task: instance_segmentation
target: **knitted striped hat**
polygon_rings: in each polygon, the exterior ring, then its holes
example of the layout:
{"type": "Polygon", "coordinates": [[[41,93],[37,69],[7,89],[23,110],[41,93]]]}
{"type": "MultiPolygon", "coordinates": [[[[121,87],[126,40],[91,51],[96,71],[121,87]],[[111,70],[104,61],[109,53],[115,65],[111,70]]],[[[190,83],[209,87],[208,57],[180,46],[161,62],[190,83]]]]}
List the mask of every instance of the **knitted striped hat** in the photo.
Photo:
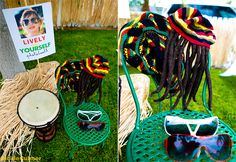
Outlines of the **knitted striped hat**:
{"type": "Polygon", "coordinates": [[[165,43],[168,34],[171,29],[166,18],[160,15],[155,14],[151,12],[145,12],[134,20],[129,22],[122,27],[120,31],[119,40],[119,48],[121,53],[125,58],[128,63],[132,66],[136,68],[143,73],[148,74],[159,74],[159,69],[162,68],[162,58],[164,54],[165,47],[165,43]]]}
{"type": "Polygon", "coordinates": [[[109,64],[108,60],[103,57],[99,55],[94,55],[94,56],[87,58],[83,60],[81,60],[81,65],[83,70],[84,70],[90,74],[97,78],[103,78],[107,73],[108,75],[109,69],[109,64]]]}
{"type": "Polygon", "coordinates": [[[201,15],[201,14],[197,9],[189,7],[184,7],[186,8],[181,8],[171,15],[168,18],[170,24],[173,29],[186,39],[192,43],[200,46],[204,46],[210,48],[210,44],[211,46],[215,42],[216,38],[213,32],[212,33],[213,27],[209,21],[201,15]]]}
{"type": "Polygon", "coordinates": [[[77,91],[78,87],[77,84],[79,80],[79,77],[81,69],[80,61],[78,60],[66,60],[66,61],[57,67],[55,74],[56,83],[60,88],[61,90],[66,91],[77,91]]]}

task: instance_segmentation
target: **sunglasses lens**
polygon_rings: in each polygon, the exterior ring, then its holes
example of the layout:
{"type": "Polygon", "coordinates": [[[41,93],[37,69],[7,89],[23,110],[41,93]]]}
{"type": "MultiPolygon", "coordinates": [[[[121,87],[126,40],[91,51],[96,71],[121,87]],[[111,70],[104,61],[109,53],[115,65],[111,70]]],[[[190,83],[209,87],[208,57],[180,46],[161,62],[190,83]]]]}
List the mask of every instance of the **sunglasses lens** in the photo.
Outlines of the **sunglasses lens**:
{"type": "Polygon", "coordinates": [[[92,121],[94,121],[98,120],[101,116],[101,114],[96,114],[92,119],[92,121]]]}
{"type": "Polygon", "coordinates": [[[226,160],[230,157],[231,153],[231,146],[232,148],[231,140],[229,136],[225,134],[221,134],[221,135],[214,136],[211,138],[207,140],[207,146],[206,144],[207,150],[208,152],[213,159],[219,161],[217,160],[221,161],[226,160]]]}
{"type": "Polygon", "coordinates": [[[35,24],[38,23],[38,19],[34,18],[33,19],[32,17],[31,22],[35,24]]]}
{"type": "Polygon", "coordinates": [[[29,20],[28,19],[24,19],[23,22],[26,27],[29,23],[29,20]]]}
{"type": "Polygon", "coordinates": [[[79,119],[84,120],[88,120],[88,116],[86,116],[86,115],[82,113],[78,113],[78,115],[77,115],[79,119]]]}
{"type": "Polygon", "coordinates": [[[167,130],[168,134],[172,135],[170,134],[183,134],[190,135],[190,133],[186,124],[177,124],[175,125],[169,124],[167,121],[165,126],[166,128],[166,132],[167,130]]]}
{"type": "Polygon", "coordinates": [[[78,125],[81,130],[89,130],[96,129],[94,130],[100,131],[105,128],[105,123],[97,122],[99,123],[92,123],[82,122],[78,122],[78,125]]]}
{"type": "Polygon", "coordinates": [[[197,141],[196,143],[196,138],[191,136],[171,135],[173,136],[169,136],[167,140],[165,142],[165,146],[168,154],[170,158],[175,160],[182,161],[190,160],[194,159],[194,158],[197,153],[199,149],[198,148],[200,144],[197,141]]]}
{"type": "Polygon", "coordinates": [[[100,123],[96,128],[97,131],[100,131],[105,128],[105,123],[100,123]]]}
{"type": "Polygon", "coordinates": [[[81,130],[87,130],[87,127],[88,123],[82,122],[78,122],[78,125],[81,130]]]}
{"type": "Polygon", "coordinates": [[[204,124],[200,125],[200,126],[196,134],[197,136],[201,136],[214,135],[216,133],[218,125],[217,123],[211,123],[209,124],[204,124]]]}

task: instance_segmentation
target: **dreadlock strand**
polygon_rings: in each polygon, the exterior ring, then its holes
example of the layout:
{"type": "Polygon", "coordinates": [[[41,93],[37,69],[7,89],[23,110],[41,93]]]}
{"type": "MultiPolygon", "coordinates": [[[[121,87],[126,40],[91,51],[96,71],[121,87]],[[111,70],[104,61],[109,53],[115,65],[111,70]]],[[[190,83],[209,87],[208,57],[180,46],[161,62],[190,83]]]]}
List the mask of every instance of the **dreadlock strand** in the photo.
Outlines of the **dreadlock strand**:
{"type": "Polygon", "coordinates": [[[90,81],[90,86],[87,87],[87,92],[88,96],[91,96],[96,90],[99,86],[99,78],[92,77],[90,81]]]}
{"type": "Polygon", "coordinates": [[[189,94],[190,88],[189,90],[189,86],[191,82],[191,77],[193,69],[193,65],[192,67],[193,62],[196,58],[197,56],[196,52],[197,46],[194,44],[192,44],[192,52],[190,58],[189,56],[189,60],[188,63],[189,61],[188,67],[189,71],[188,69],[188,75],[186,79],[185,88],[186,86],[185,91],[185,92],[183,96],[184,105],[184,109],[187,109],[188,103],[187,105],[187,101],[186,101],[189,94]]]}
{"type": "Polygon", "coordinates": [[[171,95],[170,94],[171,98],[173,95],[171,94],[176,94],[177,93],[179,89],[178,84],[176,84],[177,77],[175,74],[172,78],[171,85],[173,85],[169,92],[171,95]]]}
{"type": "Polygon", "coordinates": [[[193,53],[193,46],[189,41],[188,47],[187,45],[186,56],[186,60],[184,66],[185,64],[185,72],[183,80],[183,87],[184,91],[183,98],[183,108],[186,109],[187,109],[186,97],[185,92],[186,86],[190,76],[190,73],[189,72],[191,68],[189,63],[190,53],[190,49],[193,53]]]}
{"type": "Polygon", "coordinates": [[[158,99],[153,101],[158,102],[164,100],[168,94],[170,87],[171,81],[171,77],[173,73],[174,65],[174,60],[176,59],[174,59],[176,52],[174,51],[175,47],[175,44],[172,42],[176,42],[176,39],[177,41],[179,35],[176,32],[175,34],[172,39],[173,40],[169,40],[171,41],[170,47],[171,48],[167,49],[168,55],[167,59],[169,60],[167,60],[168,64],[168,69],[167,84],[164,94],[158,99]]]}
{"type": "Polygon", "coordinates": [[[193,44],[193,46],[192,50],[193,50],[191,55],[189,59],[189,63],[191,67],[192,65],[192,64],[195,59],[197,55],[196,52],[197,54],[197,49],[196,51],[197,47],[197,46],[193,44]]]}
{"type": "Polygon", "coordinates": [[[172,109],[174,109],[177,105],[178,104],[180,99],[183,95],[183,91],[182,78],[182,69],[183,53],[185,48],[188,41],[185,39],[183,39],[183,42],[180,48],[180,52],[178,54],[178,71],[177,69],[178,82],[180,91],[174,104],[171,108],[172,109]]]}
{"type": "MultiPolygon", "coordinates": [[[[84,70],[81,70],[81,72],[79,78],[78,87],[77,96],[77,100],[76,105],[80,105],[83,101],[88,101],[89,97],[97,90],[100,85],[99,84],[99,80],[102,80],[99,78],[97,78],[88,73],[84,70]]],[[[101,91],[99,91],[99,101],[101,98],[101,91]]]]}
{"type": "Polygon", "coordinates": [[[98,80],[99,88],[99,99],[98,103],[100,104],[101,103],[102,95],[102,79],[100,79],[98,80]]]}
{"type": "Polygon", "coordinates": [[[206,55],[205,51],[205,47],[202,46],[201,49],[201,62],[199,68],[199,69],[194,85],[192,90],[190,94],[190,95],[195,102],[197,101],[196,99],[196,95],[200,85],[204,71],[206,65],[207,67],[205,60],[205,55],[206,55]]]}
{"type": "Polygon", "coordinates": [[[80,92],[81,97],[80,102],[81,104],[83,101],[87,101],[87,97],[86,92],[88,88],[88,87],[90,84],[90,79],[91,79],[89,74],[84,70],[81,71],[84,71],[81,77],[80,76],[81,80],[81,85],[82,89],[81,87],[80,92]]]}
{"type": "MultiPolygon", "coordinates": [[[[169,97],[165,97],[168,98],[172,97],[174,96],[178,93],[180,89],[179,84],[177,84],[178,82],[178,73],[176,76],[175,74],[171,76],[172,78],[171,83],[168,85],[170,85],[169,94],[170,94],[169,97]]],[[[178,45],[174,44],[177,45],[173,48],[176,49],[176,52],[181,53],[177,51],[179,51],[180,47],[179,47],[183,42],[184,41],[183,36],[182,38],[181,36],[177,42],[178,45]]],[[[178,67],[179,57],[177,56],[176,60],[174,55],[173,57],[174,59],[173,58],[174,69],[175,67],[176,61],[177,63],[177,67],[178,67]]],[[[178,68],[176,69],[178,70],[178,68]]]]}
{"type": "Polygon", "coordinates": [[[185,64],[185,72],[183,80],[183,89],[187,88],[186,87],[187,81],[188,81],[189,73],[190,65],[189,67],[189,62],[190,52],[192,45],[191,46],[190,41],[187,47],[186,56],[186,60],[184,66],[185,64]]]}
{"type": "Polygon", "coordinates": [[[79,75],[78,87],[77,94],[77,98],[76,105],[78,105],[82,103],[82,97],[83,99],[82,95],[83,97],[82,92],[83,84],[82,86],[83,82],[83,79],[82,79],[84,75],[84,70],[81,70],[80,74],[79,75]]]}
{"type": "Polygon", "coordinates": [[[99,86],[99,80],[95,80],[91,85],[92,86],[88,87],[88,92],[87,93],[89,96],[93,94],[96,90],[98,87],[99,89],[100,84],[99,86]]]}
{"type": "MultiPolygon", "coordinates": [[[[81,86],[82,86],[80,82],[78,82],[78,88],[77,93],[79,89],[83,89],[82,88],[81,86]]],[[[80,81],[81,73],[83,73],[83,70],[82,70],[79,75],[79,79],[80,81]]],[[[78,99],[78,96],[77,97],[78,99]]]]}
{"type": "Polygon", "coordinates": [[[195,63],[193,68],[192,75],[189,86],[188,87],[187,91],[187,95],[190,95],[188,96],[187,105],[188,105],[191,99],[190,93],[193,87],[193,82],[194,84],[197,75],[199,63],[200,63],[200,57],[201,59],[200,54],[200,50],[201,52],[200,47],[197,47],[197,55],[195,63]]]}
{"type": "Polygon", "coordinates": [[[182,46],[184,46],[185,41],[183,37],[180,37],[174,48],[176,53],[177,54],[173,56],[173,64],[175,69],[175,66],[177,63],[177,75],[175,75],[175,76],[172,80],[171,84],[169,85],[175,84],[176,82],[176,78],[178,78],[178,68],[182,69],[181,68],[181,64],[182,60],[181,58],[182,54],[181,49],[182,51],[182,46]],[[180,67],[178,67],[179,66],[178,62],[179,63],[180,60],[180,67]]]}
{"type": "Polygon", "coordinates": [[[151,92],[151,96],[156,93],[159,93],[163,87],[165,83],[166,79],[167,69],[168,63],[167,65],[168,59],[168,55],[169,51],[167,49],[169,49],[171,43],[174,36],[177,35],[174,31],[171,31],[169,37],[168,39],[167,37],[167,43],[164,54],[163,65],[161,76],[161,79],[159,85],[155,91],[151,92]]]}
{"type": "MultiPolygon", "coordinates": [[[[86,96],[87,98],[86,99],[88,100],[90,96],[94,94],[94,93],[99,87],[98,80],[97,80],[92,83],[94,84],[91,84],[91,88],[89,85],[87,88],[87,90],[86,93],[87,91],[86,96]]],[[[99,99],[100,101],[100,96],[101,94],[99,94],[99,99]]],[[[100,91],[98,92],[100,93],[100,91]]]]}
{"type": "MultiPolygon", "coordinates": [[[[175,84],[175,81],[178,76],[174,75],[174,78],[173,75],[174,70],[175,66],[175,64],[176,56],[178,61],[178,56],[177,56],[180,52],[181,44],[184,39],[180,36],[180,37],[179,39],[179,35],[177,32],[177,37],[176,39],[178,40],[173,40],[172,42],[173,48],[171,49],[170,47],[170,53],[174,54],[173,55],[169,57],[169,68],[167,81],[167,85],[166,90],[163,96],[164,100],[165,99],[169,92],[173,84],[175,84]]],[[[177,92],[176,90],[176,94],[175,92],[176,95],[179,90],[179,86],[178,89],[176,87],[177,92]]]]}

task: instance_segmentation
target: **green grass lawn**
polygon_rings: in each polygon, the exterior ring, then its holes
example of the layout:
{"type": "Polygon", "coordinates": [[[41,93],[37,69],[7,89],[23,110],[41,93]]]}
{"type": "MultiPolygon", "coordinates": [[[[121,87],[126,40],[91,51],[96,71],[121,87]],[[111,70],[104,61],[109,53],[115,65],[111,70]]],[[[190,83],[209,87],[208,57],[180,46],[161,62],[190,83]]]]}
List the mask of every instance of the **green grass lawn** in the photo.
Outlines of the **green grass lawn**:
{"type": "MultiPolygon", "coordinates": [[[[50,56],[40,59],[40,62],[52,61],[55,60],[62,64],[65,60],[72,59],[76,59],[80,60],[84,58],[91,57],[92,55],[99,54],[103,56],[109,60],[110,66],[110,71],[108,75],[104,78],[103,87],[103,93],[101,105],[109,115],[111,122],[111,132],[105,143],[103,149],[100,145],[85,147],[79,147],[78,151],[74,155],[72,161],[117,161],[117,55],[115,51],[117,47],[117,34],[116,30],[62,30],[64,31],[58,30],[60,31],[55,31],[56,53],[50,56]]],[[[62,111],[56,123],[57,131],[55,137],[51,141],[46,143],[38,140],[37,138],[34,138],[32,146],[31,157],[40,157],[42,162],[47,161],[54,162],[63,162],[70,161],[68,157],[69,152],[71,148],[71,143],[65,131],[64,130],[62,120],[63,113],[62,111]]],[[[36,67],[37,61],[25,62],[26,69],[30,69],[36,67]]],[[[61,106],[62,110],[64,108],[61,106]]]]}
{"type": "MultiPolygon", "coordinates": [[[[236,76],[228,77],[221,77],[218,75],[226,70],[223,69],[211,69],[211,76],[213,88],[213,92],[212,111],[214,115],[218,116],[220,120],[222,120],[231,127],[235,132],[236,130],[236,124],[235,120],[236,116],[236,76]]],[[[196,103],[192,101],[189,106],[189,110],[193,110],[206,112],[202,103],[201,92],[200,90],[197,95],[197,101],[196,103]]],[[[149,101],[151,105],[153,110],[153,114],[158,113],[159,108],[157,103],[152,101],[157,98],[157,95],[153,97],[149,97],[149,101]]],[[[120,157],[120,161],[125,161],[125,146],[122,150],[122,157],[120,157]]],[[[128,67],[129,72],[132,73],[139,73],[139,71],[131,67],[128,67]]],[[[164,104],[163,109],[165,110],[169,110],[169,108],[167,104],[169,104],[169,101],[164,101],[163,106],[164,104]]],[[[155,86],[153,81],[151,79],[150,92],[151,92],[155,90],[155,86]]],[[[123,75],[124,73],[122,67],[120,67],[119,70],[119,75],[123,75]]],[[[180,103],[179,105],[176,107],[180,107],[180,103]]]]}

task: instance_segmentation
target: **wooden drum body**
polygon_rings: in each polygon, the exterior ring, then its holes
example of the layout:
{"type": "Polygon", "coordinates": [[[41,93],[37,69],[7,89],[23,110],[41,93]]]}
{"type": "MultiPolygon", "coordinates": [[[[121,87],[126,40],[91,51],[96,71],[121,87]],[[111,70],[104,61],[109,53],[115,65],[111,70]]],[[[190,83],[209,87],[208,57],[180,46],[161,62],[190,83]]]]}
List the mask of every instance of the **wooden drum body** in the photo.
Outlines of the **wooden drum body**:
{"type": "Polygon", "coordinates": [[[19,102],[17,112],[21,120],[30,127],[36,129],[36,134],[37,138],[44,141],[48,141],[52,139],[54,136],[56,131],[54,123],[58,117],[60,110],[60,106],[58,98],[55,94],[50,91],[41,89],[37,89],[30,92],[24,95],[19,102]]]}

